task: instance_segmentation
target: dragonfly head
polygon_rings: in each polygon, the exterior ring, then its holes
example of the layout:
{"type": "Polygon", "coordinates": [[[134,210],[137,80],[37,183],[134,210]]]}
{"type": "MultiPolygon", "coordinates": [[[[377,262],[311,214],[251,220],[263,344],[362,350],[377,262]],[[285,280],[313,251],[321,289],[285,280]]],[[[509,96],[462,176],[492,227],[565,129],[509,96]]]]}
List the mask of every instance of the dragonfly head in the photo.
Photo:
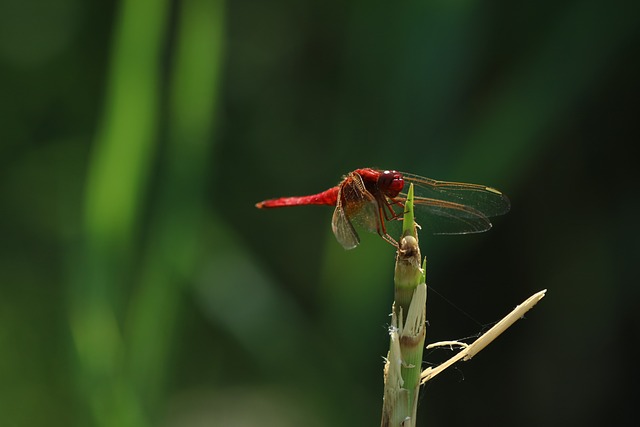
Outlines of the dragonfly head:
{"type": "Polygon", "coordinates": [[[403,177],[401,173],[394,170],[384,170],[378,179],[378,188],[388,197],[394,198],[401,192],[404,186],[404,181],[403,177]]]}

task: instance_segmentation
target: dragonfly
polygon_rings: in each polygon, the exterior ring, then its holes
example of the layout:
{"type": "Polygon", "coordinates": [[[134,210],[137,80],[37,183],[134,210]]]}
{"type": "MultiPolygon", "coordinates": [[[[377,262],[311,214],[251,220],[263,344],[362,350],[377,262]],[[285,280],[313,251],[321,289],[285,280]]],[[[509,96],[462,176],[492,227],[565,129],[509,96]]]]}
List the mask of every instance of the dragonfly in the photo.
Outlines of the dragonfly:
{"type": "Polygon", "coordinates": [[[497,189],[483,185],[455,182],[440,181],[394,170],[384,170],[372,168],[361,168],[353,171],[344,176],[339,184],[320,193],[304,196],[274,198],[260,202],[255,205],[259,209],[309,205],[327,205],[335,207],[331,223],[333,232],[339,243],[346,249],[353,249],[361,242],[354,224],[368,231],[379,234],[384,240],[397,247],[399,243],[388,233],[387,225],[402,219],[409,184],[414,184],[414,211],[423,228],[433,234],[463,234],[484,232],[492,227],[489,218],[507,213],[510,208],[509,199],[497,189]]]}

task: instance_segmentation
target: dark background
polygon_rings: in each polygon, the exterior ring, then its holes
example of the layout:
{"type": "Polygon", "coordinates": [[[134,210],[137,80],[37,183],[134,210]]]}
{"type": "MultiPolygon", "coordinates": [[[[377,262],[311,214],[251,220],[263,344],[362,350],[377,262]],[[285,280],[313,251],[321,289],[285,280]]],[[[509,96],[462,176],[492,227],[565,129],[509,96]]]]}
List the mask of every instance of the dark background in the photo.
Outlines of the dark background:
{"type": "MultiPolygon", "coordinates": [[[[394,249],[374,235],[365,235],[359,249],[345,253],[330,233],[331,209],[322,206],[260,212],[252,205],[263,198],[316,192],[337,184],[342,174],[364,165],[403,170],[433,178],[489,184],[509,194],[513,211],[494,221],[494,230],[477,236],[421,236],[422,252],[428,257],[428,342],[469,337],[484,330],[535,291],[548,288],[547,297],[508,332],[470,362],[459,365],[428,384],[421,397],[418,425],[594,425],[634,425],[638,374],[638,182],[637,168],[640,18],[637,1],[401,1],[241,1],[199,0],[143,2],[3,0],[0,4],[0,424],[4,426],[365,426],[379,424],[382,397],[382,370],[392,296],[394,249]]],[[[425,352],[426,364],[443,360],[447,353],[425,352]]]]}

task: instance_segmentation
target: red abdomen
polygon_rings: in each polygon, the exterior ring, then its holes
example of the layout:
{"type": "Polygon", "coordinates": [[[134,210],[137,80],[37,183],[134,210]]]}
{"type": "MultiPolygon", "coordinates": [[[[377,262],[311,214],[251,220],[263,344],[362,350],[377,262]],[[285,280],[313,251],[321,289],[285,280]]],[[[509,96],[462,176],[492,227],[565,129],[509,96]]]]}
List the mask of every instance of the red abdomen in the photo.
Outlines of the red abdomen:
{"type": "Polygon", "coordinates": [[[295,197],[285,197],[267,200],[255,204],[257,208],[272,208],[292,206],[313,205],[326,205],[335,206],[337,201],[337,196],[340,188],[337,186],[320,193],[312,195],[295,197]]]}

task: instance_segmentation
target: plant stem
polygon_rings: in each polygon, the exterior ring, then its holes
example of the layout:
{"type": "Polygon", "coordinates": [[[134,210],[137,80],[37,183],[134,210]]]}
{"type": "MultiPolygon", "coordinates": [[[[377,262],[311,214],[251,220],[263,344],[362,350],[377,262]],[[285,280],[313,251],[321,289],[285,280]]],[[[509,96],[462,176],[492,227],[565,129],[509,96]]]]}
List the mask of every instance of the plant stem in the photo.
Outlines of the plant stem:
{"type": "Polygon", "coordinates": [[[397,254],[394,280],[395,286],[395,300],[392,310],[392,320],[390,330],[390,347],[384,371],[385,385],[381,426],[386,427],[415,427],[418,395],[419,390],[422,358],[426,333],[425,325],[426,315],[426,294],[425,273],[420,264],[421,256],[418,244],[417,229],[413,213],[413,186],[409,187],[403,220],[403,231],[397,254]]]}

